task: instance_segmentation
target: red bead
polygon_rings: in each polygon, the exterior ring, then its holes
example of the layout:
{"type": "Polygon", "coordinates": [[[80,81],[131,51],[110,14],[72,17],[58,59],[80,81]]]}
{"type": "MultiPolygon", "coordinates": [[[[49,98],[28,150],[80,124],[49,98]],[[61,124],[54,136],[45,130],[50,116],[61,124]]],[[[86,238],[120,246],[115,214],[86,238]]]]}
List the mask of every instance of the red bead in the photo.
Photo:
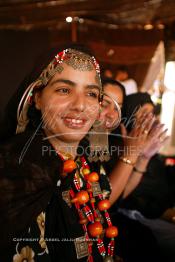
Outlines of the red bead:
{"type": "Polygon", "coordinates": [[[91,236],[94,237],[95,237],[101,234],[103,230],[102,224],[99,222],[98,221],[94,222],[94,223],[89,225],[88,227],[88,231],[91,236]]]}
{"type": "Polygon", "coordinates": [[[76,162],[75,164],[74,160],[69,160],[71,159],[67,160],[64,162],[63,171],[64,172],[69,173],[72,172],[75,168],[76,170],[76,162]]]}
{"type": "Polygon", "coordinates": [[[81,191],[76,194],[76,198],[79,203],[80,204],[84,204],[88,202],[89,200],[89,196],[87,191],[83,190],[81,191]]]}
{"type": "Polygon", "coordinates": [[[99,180],[99,176],[98,173],[94,172],[93,172],[89,174],[88,177],[88,181],[93,182],[97,182],[99,180]]]}
{"type": "Polygon", "coordinates": [[[98,209],[101,211],[108,210],[110,207],[110,201],[106,199],[102,200],[98,203],[98,209]]]}
{"type": "Polygon", "coordinates": [[[113,238],[117,236],[118,235],[118,231],[117,227],[113,226],[108,226],[110,227],[106,228],[105,233],[106,233],[106,237],[111,238],[113,238]]]}

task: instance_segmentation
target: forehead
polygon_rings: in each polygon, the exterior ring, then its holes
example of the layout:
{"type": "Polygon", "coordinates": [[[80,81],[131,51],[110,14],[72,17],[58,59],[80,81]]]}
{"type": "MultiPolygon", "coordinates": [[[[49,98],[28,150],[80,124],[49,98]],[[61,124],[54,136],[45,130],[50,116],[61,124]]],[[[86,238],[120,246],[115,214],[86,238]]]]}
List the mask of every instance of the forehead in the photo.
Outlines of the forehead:
{"type": "Polygon", "coordinates": [[[87,84],[85,85],[91,84],[95,84],[97,85],[96,71],[94,67],[93,67],[90,69],[82,70],[78,68],[75,69],[75,68],[70,65],[67,64],[63,62],[64,63],[60,64],[61,70],[54,75],[50,81],[51,83],[53,80],[60,79],[64,79],[69,80],[75,83],[76,84],[87,84]]]}
{"type": "Polygon", "coordinates": [[[108,93],[113,96],[115,96],[119,98],[123,98],[123,94],[122,91],[118,85],[108,84],[107,83],[104,87],[104,91],[107,93],[108,93]]]}

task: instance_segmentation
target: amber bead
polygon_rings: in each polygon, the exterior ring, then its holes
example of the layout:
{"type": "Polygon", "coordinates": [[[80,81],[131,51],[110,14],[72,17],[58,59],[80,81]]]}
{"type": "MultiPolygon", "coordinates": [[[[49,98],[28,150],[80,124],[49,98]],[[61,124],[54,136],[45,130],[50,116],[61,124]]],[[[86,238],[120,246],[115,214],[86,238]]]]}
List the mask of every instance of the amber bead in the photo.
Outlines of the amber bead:
{"type": "Polygon", "coordinates": [[[84,204],[88,202],[89,200],[89,196],[87,191],[83,190],[81,191],[80,191],[77,193],[75,198],[76,198],[79,204],[84,204]]]}
{"type": "Polygon", "coordinates": [[[117,227],[113,226],[108,226],[110,227],[106,228],[105,233],[107,238],[113,238],[117,236],[118,235],[118,231],[117,227]]]}
{"type": "Polygon", "coordinates": [[[91,236],[94,237],[98,236],[102,233],[103,229],[102,224],[98,221],[94,222],[94,223],[89,225],[88,227],[88,231],[91,236]]]}
{"type": "Polygon", "coordinates": [[[88,181],[93,182],[97,182],[99,180],[99,176],[98,173],[94,172],[93,172],[89,174],[88,177],[88,181]]]}
{"type": "Polygon", "coordinates": [[[71,159],[67,160],[64,162],[63,168],[63,172],[69,173],[73,171],[75,168],[76,170],[76,162],[75,164],[74,160],[69,160],[71,159]]]}
{"type": "Polygon", "coordinates": [[[108,199],[104,199],[104,200],[99,201],[98,205],[98,209],[101,211],[108,210],[110,207],[110,201],[108,199]]]}

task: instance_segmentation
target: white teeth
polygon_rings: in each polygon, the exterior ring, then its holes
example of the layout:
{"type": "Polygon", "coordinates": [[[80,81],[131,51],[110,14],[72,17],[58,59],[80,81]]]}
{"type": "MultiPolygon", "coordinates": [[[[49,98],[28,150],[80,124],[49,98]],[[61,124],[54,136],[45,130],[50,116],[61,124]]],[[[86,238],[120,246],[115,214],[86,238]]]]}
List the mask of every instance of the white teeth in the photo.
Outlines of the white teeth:
{"type": "Polygon", "coordinates": [[[67,120],[73,123],[79,124],[84,122],[82,121],[84,120],[77,119],[73,119],[67,118],[67,120]]]}
{"type": "Polygon", "coordinates": [[[84,121],[80,120],[72,119],[72,122],[75,123],[82,123],[84,121]]]}

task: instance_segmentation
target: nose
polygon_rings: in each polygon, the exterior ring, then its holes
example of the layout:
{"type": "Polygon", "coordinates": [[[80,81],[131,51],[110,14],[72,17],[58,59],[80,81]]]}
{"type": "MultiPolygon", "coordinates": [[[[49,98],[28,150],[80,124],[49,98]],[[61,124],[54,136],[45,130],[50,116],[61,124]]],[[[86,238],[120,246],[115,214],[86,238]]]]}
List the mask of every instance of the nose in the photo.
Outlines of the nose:
{"type": "Polygon", "coordinates": [[[73,99],[72,97],[71,109],[72,110],[79,112],[81,112],[85,111],[86,106],[86,102],[84,97],[83,94],[77,94],[75,95],[74,95],[73,99]]]}

